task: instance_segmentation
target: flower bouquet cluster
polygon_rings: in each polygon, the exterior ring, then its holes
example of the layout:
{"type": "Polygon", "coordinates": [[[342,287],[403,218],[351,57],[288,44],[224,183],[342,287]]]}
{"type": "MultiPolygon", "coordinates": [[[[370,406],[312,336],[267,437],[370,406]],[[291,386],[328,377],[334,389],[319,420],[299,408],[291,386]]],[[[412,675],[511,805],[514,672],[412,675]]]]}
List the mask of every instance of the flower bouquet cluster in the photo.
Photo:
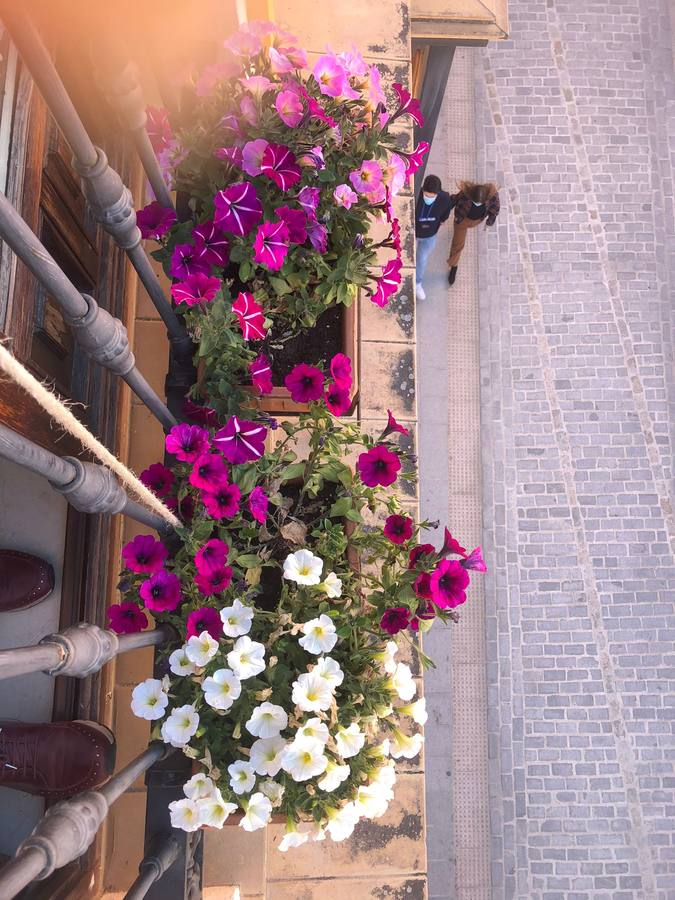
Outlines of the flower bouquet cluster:
{"type": "MultiPolygon", "coordinates": [[[[414,653],[416,632],[427,629],[435,618],[457,618],[456,607],[464,602],[471,570],[484,570],[479,549],[469,554],[447,532],[441,549],[418,543],[419,530],[431,523],[415,523],[389,488],[400,478],[413,478],[407,456],[396,440],[405,430],[391,415],[384,431],[375,438],[332,416],[330,390],[324,388],[295,423],[249,422],[232,415],[220,428],[211,410],[201,410],[201,424],[176,425],[165,438],[172,465],[154,464],[142,474],[143,481],[179,514],[183,524],[166,543],[141,534],[123,548],[122,601],[109,609],[111,626],[120,633],[146,628],[149,615],[174,627],[178,640],[160,656],[158,674],[133,689],[132,710],[154,723],[153,737],[181,750],[195,761],[195,774],[184,786],[185,798],[171,804],[172,824],[189,831],[203,826],[222,827],[229,816],[247,831],[261,828],[277,814],[287,823],[281,850],[329,835],[334,841],[349,837],[359,819],[381,817],[393,795],[396,760],[418,755],[424,739],[416,727],[427,717],[410,665],[398,657],[400,644],[414,653]],[[296,453],[300,439],[308,446],[302,460],[296,453]]],[[[292,374],[298,385],[310,386],[319,376],[300,365],[292,374]]],[[[346,379],[346,360],[332,360],[333,375],[346,379]]]]}
{"type": "Polygon", "coordinates": [[[400,230],[391,201],[418,167],[429,145],[423,144],[410,153],[397,148],[390,126],[403,116],[422,124],[418,102],[399,84],[392,85],[396,98],[388,105],[378,68],[367,63],[357,52],[323,54],[309,69],[307,56],[293,36],[271,23],[250,23],[225,42],[227,59],[206,69],[185,88],[179,121],[170,122],[165,110],[150,110],[149,131],[158,156],[180,199],[181,219],[155,202],[137,214],[143,236],[161,242],[154,254],[174,281],[171,295],[182,310],[205,362],[203,387],[220,412],[235,411],[240,396],[233,389],[260,353],[280,379],[294,363],[280,358],[290,337],[316,325],[326,311],[351,304],[361,288],[378,306],[385,306],[401,284],[400,230]],[[377,242],[369,233],[376,218],[388,222],[387,236],[377,242]],[[377,262],[380,248],[391,249],[389,260],[377,262]],[[258,342],[254,352],[246,342],[258,342]]]}

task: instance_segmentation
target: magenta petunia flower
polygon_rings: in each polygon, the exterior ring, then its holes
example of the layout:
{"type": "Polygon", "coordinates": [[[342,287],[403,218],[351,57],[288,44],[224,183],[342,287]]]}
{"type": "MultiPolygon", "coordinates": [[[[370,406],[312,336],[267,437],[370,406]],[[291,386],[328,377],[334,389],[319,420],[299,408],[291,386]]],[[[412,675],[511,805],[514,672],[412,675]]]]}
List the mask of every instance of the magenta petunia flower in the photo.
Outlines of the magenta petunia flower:
{"type": "Polygon", "coordinates": [[[432,620],[436,617],[436,609],[431,601],[419,605],[410,623],[410,628],[414,631],[419,631],[420,622],[432,620]]]}
{"type": "Polygon", "coordinates": [[[333,356],[330,362],[330,371],[335,383],[344,387],[350,389],[352,385],[352,370],[350,358],[344,354],[338,353],[333,356]]]}
{"type": "Polygon", "coordinates": [[[272,86],[272,82],[267,77],[258,75],[243,77],[238,79],[240,84],[257,100],[260,101],[264,95],[272,86]]]}
{"type": "Polygon", "coordinates": [[[413,98],[408,90],[401,83],[395,83],[391,86],[397,95],[399,103],[399,107],[391,117],[391,122],[402,115],[409,115],[419,127],[423,127],[424,119],[421,112],[419,100],[413,98]]]}
{"type": "Polygon", "coordinates": [[[318,368],[301,363],[296,365],[284,379],[284,383],[291,395],[292,401],[300,403],[306,403],[318,400],[323,396],[324,375],[318,368]]]}
{"type": "Polygon", "coordinates": [[[138,535],[130,542],[125,545],[122,550],[122,556],[126,567],[136,573],[144,573],[151,574],[161,570],[168,555],[168,550],[161,542],[156,540],[152,535],[138,535]]]}
{"type": "Polygon", "coordinates": [[[183,413],[185,417],[198,424],[206,426],[215,426],[218,424],[216,410],[207,406],[203,406],[195,403],[189,399],[185,399],[183,406],[183,413]]]}
{"type": "Polygon", "coordinates": [[[173,138],[173,131],[168,116],[168,112],[165,108],[147,107],[146,112],[147,119],[146,124],[146,130],[150,139],[151,144],[156,154],[157,154],[171,145],[173,138]]]}
{"type": "Polygon", "coordinates": [[[247,30],[240,29],[225,40],[223,46],[235,55],[242,57],[253,57],[262,51],[262,44],[260,38],[255,34],[247,30]]]}
{"type": "Polygon", "coordinates": [[[249,182],[233,184],[217,193],[214,198],[214,218],[215,224],[225,231],[241,237],[245,236],[250,233],[262,216],[262,206],[259,200],[254,186],[249,182]]]}
{"type": "Polygon", "coordinates": [[[357,466],[362,483],[370,487],[375,487],[379,485],[388,486],[395,482],[401,467],[401,463],[397,454],[390,451],[383,445],[378,445],[360,454],[357,462],[357,466]]]}
{"type": "Polygon", "coordinates": [[[450,554],[456,554],[465,557],[466,555],[466,551],[452,535],[446,526],[444,530],[444,541],[443,546],[439,554],[443,556],[450,554]]]}
{"type": "Polygon", "coordinates": [[[418,575],[413,585],[413,589],[418,597],[429,600],[432,596],[430,581],[431,577],[429,573],[423,572],[418,575]]]}
{"type": "Polygon", "coordinates": [[[237,138],[243,138],[243,133],[239,121],[235,115],[228,114],[223,116],[218,123],[218,127],[226,131],[230,131],[237,138]]]}
{"type": "Polygon", "coordinates": [[[217,148],[214,152],[214,156],[231,166],[241,167],[243,157],[241,147],[236,146],[235,146],[217,148]]]}
{"type": "Polygon", "coordinates": [[[260,458],[264,452],[264,446],[267,433],[267,428],[262,425],[249,421],[239,420],[236,416],[232,416],[221,430],[217,432],[214,438],[214,442],[229,462],[233,464],[240,464],[260,458]]]}
{"type": "Polygon", "coordinates": [[[459,562],[465,569],[474,570],[481,572],[486,572],[487,568],[482,556],[482,551],[481,547],[476,547],[468,556],[459,562]]]}
{"type": "Polygon", "coordinates": [[[399,220],[395,217],[391,222],[391,229],[389,237],[393,247],[396,251],[399,257],[401,253],[401,233],[399,220]]]}
{"type": "Polygon", "coordinates": [[[383,175],[380,165],[374,160],[364,160],[360,168],[351,172],[349,176],[350,181],[357,192],[364,194],[371,192],[381,184],[383,175]]]}
{"type": "Polygon", "coordinates": [[[220,593],[228,588],[231,582],[233,572],[231,568],[226,565],[206,571],[197,573],[194,578],[194,582],[202,595],[209,596],[220,593]]]}
{"type": "Polygon", "coordinates": [[[165,445],[167,452],[176,456],[180,461],[192,462],[208,451],[210,446],[208,432],[199,426],[182,423],[172,427],[165,440],[165,445]]]}
{"type": "Polygon", "coordinates": [[[257,126],[259,122],[258,108],[255,100],[249,95],[244,95],[240,101],[240,112],[243,119],[251,126],[257,126]]]}
{"type": "Polygon", "coordinates": [[[306,151],[297,158],[298,165],[306,167],[312,167],[320,171],[326,168],[322,147],[317,145],[310,150],[306,151]]]}
{"type": "Polygon", "coordinates": [[[401,262],[398,258],[387,263],[383,268],[382,275],[377,279],[375,289],[370,298],[372,302],[382,308],[388,304],[391,296],[397,291],[401,283],[401,262]]]}
{"type": "Polygon", "coordinates": [[[143,583],[140,588],[140,596],[147,609],[156,612],[174,611],[182,599],[180,580],[175,574],[160,570],[143,583]]]}
{"type": "Polygon", "coordinates": [[[269,47],[268,52],[270,67],[273,73],[280,75],[290,74],[296,67],[292,61],[288,57],[286,52],[280,52],[274,47],[269,47]]]}
{"type": "Polygon", "coordinates": [[[154,463],[141,472],[140,477],[141,482],[153,492],[157,496],[161,498],[166,496],[171,492],[175,479],[173,472],[161,463],[154,463]]]}
{"type": "Polygon", "coordinates": [[[196,249],[201,259],[211,265],[222,267],[226,266],[229,260],[229,242],[224,232],[211,220],[203,223],[193,229],[192,236],[196,249]]]}
{"type": "Polygon", "coordinates": [[[245,340],[262,340],[266,335],[265,318],[262,307],[257,304],[252,294],[248,292],[241,292],[232,305],[232,310],[236,315],[245,340]]]}
{"type": "Polygon", "coordinates": [[[216,277],[211,277],[202,273],[187,276],[183,281],[174,283],[171,287],[171,293],[175,303],[184,303],[189,307],[213,301],[221,287],[221,280],[216,277]]]}
{"type": "Polygon", "coordinates": [[[150,239],[159,240],[163,235],[167,233],[177,218],[175,211],[171,208],[164,207],[158,201],[154,201],[137,211],[136,216],[136,221],[143,239],[150,239]]]}
{"type": "Polygon", "coordinates": [[[255,261],[272,271],[278,271],[282,267],[289,250],[289,229],[283,222],[276,223],[264,222],[258,229],[253,245],[255,261]]]}
{"type": "Polygon", "coordinates": [[[220,82],[235,75],[239,72],[239,66],[231,58],[224,62],[209,65],[202,69],[201,73],[195,84],[195,92],[196,96],[201,97],[209,96],[215,89],[220,82]]]}
{"type": "Polygon", "coordinates": [[[261,165],[261,173],[270,178],[282,191],[286,191],[300,180],[301,171],[296,162],[295,156],[287,146],[270,143],[263,154],[261,165]]]}
{"type": "Polygon", "coordinates": [[[256,486],[249,496],[248,503],[249,510],[256,521],[262,524],[266,522],[269,504],[268,498],[260,486],[256,486]]]}
{"type": "Polygon", "coordinates": [[[337,206],[340,206],[346,209],[350,209],[352,205],[358,202],[358,195],[346,184],[340,184],[334,189],[333,196],[337,206]]]}
{"type": "Polygon", "coordinates": [[[424,556],[436,553],[433,544],[423,544],[417,545],[410,551],[409,558],[408,569],[412,569],[416,568],[418,561],[424,556]]]}
{"type": "Polygon", "coordinates": [[[405,607],[395,607],[386,610],[380,621],[380,626],[382,630],[391,635],[394,635],[408,627],[410,623],[410,611],[405,607]]]}
{"type": "Polygon", "coordinates": [[[351,406],[350,389],[343,385],[331,382],[327,387],[324,398],[327,407],[332,414],[337,417],[345,415],[351,406]]]}
{"type": "Polygon", "coordinates": [[[307,214],[307,215],[311,215],[315,213],[320,200],[320,192],[318,188],[310,187],[305,186],[301,189],[297,198],[298,202],[307,214]]]}
{"type": "Polygon", "coordinates": [[[211,607],[203,607],[193,611],[188,615],[186,625],[186,637],[199,636],[202,632],[207,631],[214,640],[219,640],[223,633],[223,623],[218,610],[211,607]]]}
{"type": "Polygon", "coordinates": [[[113,604],[107,610],[110,624],[110,628],[118,634],[127,634],[140,632],[148,626],[148,619],[144,612],[134,603],[130,602],[119,604],[113,604]]]}
{"type": "Polygon", "coordinates": [[[210,517],[215,519],[232,518],[236,516],[239,510],[239,503],[241,492],[236,484],[223,484],[210,491],[201,491],[201,499],[210,517]]]}
{"type": "Polygon", "coordinates": [[[384,535],[394,544],[401,544],[411,539],[413,532],[413,520],[409,517],[396,514],[392,514],[387,517],[383,531],[384,535]]]}
{"type": "Polygon", "coordinates": [[[441,609],[454,608],[462,604],[467,600],[465,590],[471,581],[468,574],[459,561],[443,559],[438,565],[430,577],[430,588],[433,602],[441,609]]]}
{"type": "Polygon", "coordinates": [[[413,175],[421,167],[424,156],[428,153],[430,145],[425,141],[421,141],[414,149],[411,153],[406,153],[399,151],[400,155],[406,158],[408,162],[405,174],[408,176],[413,175]]]}
{"type": "Polygon", "coordinates": [[[335,97],[340,97],[344,91],[347,80],[347,74],[344,67],[334,54],[326,54],[317,60],[312,71],[313,76],[319,87],[320,92],[326,96],[335,97]]]}
{"type": "Polygon", "coordinates": [[[249,366],[249,370],[253,385],[259,392],[262,395],[271,393],[273,387],[270,362],[264,354],[260,354],[249,366]]]}
{"type": "Polygon", "coordinates": [[[306,227],[307,221],[307,216],[303,210],[295,210],[287,206],[282,206],[275,209],[275,214],[277,218],[287,226],[290,243],[303,244],[307,239],[307,231],[306,227]]]}
{"type": "Polygon", "coordinates": [[[263,139],[258,139],[247,142],[242,149],[242,167],[245,172],[251,176],[255,176],[261,174],[261,164],[264,153],[268,146],[268,142],[263,139]]]}
{"type": "Polygon", "coordinates": [[[170,265],[170,273],[172,277],[179,279],[186,279],[192,275],[201,274],[210,275],[210,266],[199,254],[195,246],[190,243],[176,245],[173,250],[170,265]]]}
{"type": "Polygon", "coordinates": [[[229,554],[229,548],[227,544],[220,539],[214,538],[206,542],[195,555],[194,561],[198,572],[203,573],[209,572],[214,569],[219,569],[224,566],[229,554]]]}
{"type": "Polygon", "coordinates": [[[311,243],[314,250],[322,254],[326,252],[327,248],[327,236],[328,234],[326,226],[314,219],[309,219],[307,223],[307,232],[311,243]]]}
{"type": "Polygon", "coordinates": [[[189,477],[190,484],[197,488],[209,491],[214,491],[223,484],[227,484],[229,480],[229,475],[227,467],[221,455],[216,453],[206,453],[198,458],[194,464],[189,477]]]}
{"type": "Polygon", "coordinates": [[[295,128],[300,124],[304,115],[304,107],[301,99],[296,92],[289,90],[282,90],[277,95],[275,102],[275,107],[280,118],[288,127],[295,128]]]}
{"type": "Polygon", "coordinates": [[[405,435],[409,435],[409,430],[397,422],[392,413],[391,410],[387,409],[388,419],[387,425],[383,433],[382,437],[384,437],[391,433],[399,433],[405,435]]]}

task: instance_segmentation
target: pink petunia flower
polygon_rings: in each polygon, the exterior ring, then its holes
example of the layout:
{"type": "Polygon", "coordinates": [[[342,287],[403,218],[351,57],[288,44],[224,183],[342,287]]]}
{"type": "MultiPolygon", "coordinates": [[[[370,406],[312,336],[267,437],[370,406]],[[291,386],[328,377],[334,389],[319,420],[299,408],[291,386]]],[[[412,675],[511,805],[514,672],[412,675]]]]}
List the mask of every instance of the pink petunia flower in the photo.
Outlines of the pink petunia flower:
{"type": "Polygon", "coordinates": [[[232,305],[232,310],[236,315],[245,340],[262,340],[265,336],[266,332],[265,323],[265,318],[262,307],[258,305],[254,299],[252,294],[248,292],[241,292],[232,305]]]}
{"type": "Polygon", "coordinates": [[[405,607],[394,607],[386,610],[380,621],[380,626],[382,630],[391,635],[394,635],[408,627],[410,623],[410,611],[405,607]]]}
{"type": "Polygon", "coordinates": [[[174,475],[172,471],[161,463],[154,463],[141,472],[140,477],[141,482],[153,492],[157,496],[161,498],[167,496],[171,491],[175,481],[174,475]]]}
{"type": "Polygon", "coordinates": [[[253,76],[238,78],[240,84],[259,102],[264,95],[272,86],[272,82],[267,77],[258,75],[253,76]]]}
{"type": "Polygon", "coordinates": [[[274,47],[270,47],[268,50],[268,56],[271,70],[274,74],[283,75],[292,73],[296,67],[286,54],[281,52],[274,47]]]}
{"type": "Polygon", "coordinates": [[[214,152],[214,156],[219,159],[224,161],[227,165],[241,168],[242,161],[243,160],[241,147],[235,146],[217,148],[214,152]]]}
{"type": "Polygon", "coordinates": [[[201,499],[210,517],[215,519],[232,518],[236,516],[239,510],[239,502],[241,494],[239,487],[235,484],[222,484],[211,491],[201,491],[201,499]]]}
{"type": "Polygon", "coordinates": [[[315,213],[319,203],[320,197],[320,192],[318,188],[310,187],[302,187],[297,198],[298,202],[307,214],[311,215],[315,213]]]}
{"type": "Polygon", "coordinates": [[[345,84],[347,80],[347,74],[344,67],[334,54],[326,54],[317,60],[312,71],[313,76],[319,87],[320,92],[325,95],[336,98],[341,96],[345,88],[345,84]]]}
{"type": "Polygon", "coordinates": [[[186,625],[186,637],[199,636],[202,632],[207,631],[214,640],[219,640],[223,633],[223,623],[218,611],[211,607],[203,607],[193,611],[188,615],[186,625]]]}
{"type": "Polygon", "coordinates": [[[467,600],[465,590],[471,581],[468,574],[459,561],[443,559],[438,565],[430,577],[430,588],[433,602],[441,609],[454,608],[462,604],[467,600]]]}
{"type": "Polygon", "coordinates": [[[271,374],[271,366],[269,360],[264,354],[260,354],[249,366],[249,371],[253,385],[259,392],[262,395],[271,393],[273,386],[271,374]]]}
{"type": "Polygon", "coordinates": [[[240,69],[239,65],[231,58],[227,61],[206,66],[202,71],[195,85],[195,92],[198,97],[202,97],[209,96],[215,89],[220,82],[237,74],[240,69]]]}
{"type": "Polygon", "coordinates": [[[387,409],[388,420],[387,425],[381,437],[381,439],[392,433],[399,433],[407,436],[411,432],[397,421],[392,414],[391,410],[387,409]]]}
{"type": "Polygon", "coordinates": [[[206,426],[213,426],[217,425],[217,417],[215,409],[210,407],[197,404],[187,398],[184,402],[182,411],[184,416],[195,423],[206,426]]]}
{"type": "Polygon", "coordinates": [[[258,139],[247,142],[242,149],[242,167],[245,172],[251,176],[255,176],[261,174],[261,164],[264,153],[268,146],[268,142],[263,139],[258,139]]]}
{"type": "Polygon", "coordinates": [[[255,520],[261,524],[265,523],[267,516],[269,503],[269,499],[260,486],[256,486],[249,496],[248,503],[249,510],[255,520]]]}
{"type": "Polygon", "coordinates": [[[144,612],[134,603],[130,602],[126,602],[121,604],[113,604],[107,610],[111,629],[118,634],[127,634],[140,632],[148,626],[148,619],[144,612]]]}
{"type": "Polygon", "coordinates": [[[298,126],[304,117],[304,107],[301,99],[296,92],[289,90],[281,90],[277,96],[275,102],[275,108],[281,120],[289,127],[294,128],[298,126]]]}
{"type": "Polygon", "coordinates": [[[208,432],[198,426],[182,423],[172,427],[165,440],[165,446],[168,453],[176,456],[179,460],[187,462],[195,462],[200,456],[208,451],[210,446],[208,432]]]}
{"type": "Polygon", "coordinates": [[[383,183],[389,188],[390,196],[393,197],[397,195],[406,183],[407,175],[406,176],[407,166],[403,159],[397,153],[391,153],[386,166],[382,168],[383,178],[383,183]]]}
{"type": "Polygon", "coordinates": [[[369,67],[358,50],[354,47],[349,51],[344,51],[338,54],[337,57],[348,75],[360,78],[367,74],[369,67]]]}
{"type": "Polygon", "coordinates": [[[348,411],[351,405],[350,391],[346,386],[336,383],[330,383],[324,395],[324,400],[328,409],[333,415],[337,417],[345,415],[348,411]]]}
{"type": "Polygon", "coordinates": [[[194,578],[194,582],[202,595],[207,597],[220,593],[228,588],[232,580],[233,570],[226,565],[206,571],[197,573],[194,578]]]}
{"type": "Polygon", "coordinates": [[[146,112],[147,119],[146,124],[146,130],[152,146],[156,154],[170,146],[173,139],[173,131],[168,116],[168,112],[165,108],[147,107],[146,112]]]}
{"type": "Polygon", "coordinates": [[[335,383],[347,388],[349,390],[352,385],[352,370],[350,358],[344,354],[338,353],[333,356],[330,362],[330,371],[335,383]]]}
{"type": "Polygon", "coordinates": [[[468,556],[459,562],[465,569],[474,570],[481,572],[487,572],[487,567],[482,556],[482,551],[481,547],[476,547],[468,556]]]}
{"type": "Polygon", "coordinates": [[[320,146],[316,146],[302,154],[297,158],[297,162],[300,166],[309,167],[313,167],[319,171],[323,170],[326,166],[322,148],[320,146]]]}
{"type": "Polygon", "coordinates": [[[193,229],[192,236],[196,249],[201,259],[211,265],[225,267],[229,260],[229,242],[224,232],[212,221],[206,221],[193,229]]]}
{"type": "Polygon", "coordinates": [[[219,539],[213,538],[206,542],[195,555],[194,561],[198,572],[203,573],[222,568],[227,560],[229,552],[229,546],[219,539]]]}
{"type": "Polygon", "coordinates": [[[423,161],[423,157],[428,153],[430,145],[427,141],[422,141],[409,153],[405,153],[399,151],[400,155],[406,158],[408,162],[405,174],[408,176],[413,175],[421,166],[423,161]]]}
{"type": "Polygon", "coordinates": [[[291,395],[292,401],[300,403],[306,403],[318,400],[323,396],[324,375],[318,368],[301,363],[296,365],[284,379],[284,383],[291,395]]]}
{"type": "Polygon", "coordinates": [[[210,265],[200,257],[199,253],[194,245],[187,243],[176,245],[173,250],[170,265],[170,273],[172,277],[180,279],[186,279],[192,275],[201,274],[210,275],[210,265]]]}
{"type": "Polygon", "coordinates": [[[253,57],[262,51],[262,44],[260,39],[257,35],[250,31],[241,29],[225,39],[223,46],[235,55],[241,57],[253,57]]]}
{"type": "Polygon", "coordinates": [[[382,275],[377,279],[375,289],[370,296],[371,301],[382,308],[388,304],[391,296],[397,291],[401,283],[401,269],[402,265],[400,259],[396,259],[388,262],[383,268],[382,275]]]}
{"type": "Polygon", "coordinates": [[[176,222],[177,216],[173,209],[162,206],[159,202],[154,201],[137,211],[136,216],[136,222],[143,239],[150,239],[159,240],[162,236],[168,232],[172,225],[176,222]]]}
{"type": "Polygon", "coordinates": [[[352,205],[358,202],[358,195],[346,184],[340,184],[334,189],[333,196],[337,206],[343,207],[346,209],[350,209],[352,205]]]}
{"type": "Polygon", "coordinates": [[[401,467],[401,462],[398,455],[383,445],[378,445],[360,454],[357,461],[357,466],[361,480],[367,487],[375,487],[379,485],[388,486],[395,482],[401,467]]]}
{"type": "Polygon", "coordinates": [[[265,222],[258,228],[253,246],[254,252],[254,260],[271,271],[277,271],[282,268],[289,249],[289,231],[287,226],[282,222],[277,223],[265,222]]]}
{"type": "Polygon", "coordinates": [[[399,83],[395,83],[391,86],[397,95],[399,103],[399,107],[391,117],[391,121],[393,121],[402,115],[409,115],[419,127],[423,127],[424,119],[421,113],[419,100],[412,98],[410,92],[399,83]]]}
{"type": "Polygon", "coordinates": [[[296,157],[287,146],[270,143],[264,152],[261,163],[261,172],[273,181],[282,191],[286,191],[300,180],[301,174],[300,168],[296,163],[296,157]]]}
{"type": "Polygon", "coordinates": [[[450,554],[456,554],[465,557],[466,555],[466,551],[452,535],[446,526],[444,530],[444,541],[443,546],[439,554],[443,556],[450,554]]]}
{"type": "Polygon", "coordinates": [[[161,570],[154,574],[141,585],[139,592],[146,608],[154,612],[174,611],[182,599],[180,579],[174,574],[161,570]]]}
{"type": "Polygon", "coordinates": [[[212,277],[202,273],[186,276],[183,281],[172,284],[171,293],[175,303],[184,303],[189,307],[213,301],[221,287],[221,280],[216,277],[212,277]]]}
{"type": "Polygon", "coordinates": [[[219,226],[225,231],[241,237],[245,236],[250,233],[262,216],[262,206],[259,200],[254,186],[249,182],[242,182],[233,184],[217,193],[214,199],[215,212],[214,217],[215,224],[219,226]]]}
{"type": "Polygon", "coordinates": [[[228,469],[221,455],[216,453],[208,453],[199,457],[194,464],[189,477],[190,484],[197,488],[209,491],[214,491],[222,485],[228,483],[229,477],[228,469]]]}
{"type": "Polygon", "coordinates": [[[383,531],[384,535],[394,544],[402,544],[411,539],[413,532],[413,520],[409,517],[396,514],[392,514],[387,517],[383,531]]]}
{"type": "Polygon", "coordinates": [[[371,192],[382,183],[382,170],[379,164],[374,160],[364,160],[360,168],[351,172],[349,176],[350,181],[357,192],[365,194],[371,192]]]}
{"type": "Polygon", "coordinates": [[[416,545],[411,551],[410,549],[409,558],[408,569],[412,569],[416,568],[418,561],[424,556],[436,553],[433,544],[424,544],[416,545]]]}
{"type": "Polygon", "coordinates": [[[290,243],[303,244],[307,239],[307,231],[306,227],[307,221],[307,216],[303,210],[297,210],[293,209],[288,206],[281,206],[275,209],[275,216],[286,225],[288,229],[290,243]]]}
{"type": "Polygon", "coordinates": [[[122,550],[122,557],[127,568],[136,573],[144,573],[151,574],[161,570],[168,555],[168,551],[164,544],[157,540],[151,535],[138,535],[130,542],[125,545],[122,550]]]}
{"type": "Polygon", "coordinates": [[[259,116],[256,102],[251,95],[246,95],[241,98],[239,106],[242,118],[251,126],[257,126],[259,122],[259,116]]]}
{"type": "Polygon", "coordinates": [[[243,136],[239,121],[236,116],[229,114],[222,117],[218,124],[218,127],[224,130],[229,131],[237,138],[242,138],[243,136]]]}
{"type": "Polygon", "coordinates": [[[307,223],[307,233],[313,248],[319,253],[326,253],[327,247],[327,240],[328,232],[326,226],[314,219],[309,219],[307,223]]]}
{"type": "Polygon", "coordinates": [[[232,416],[221,430],[217,432],[214,438],[214,442],[229,462],[233,464],[240,464],[261,458],[264,452],[264,446],[268,428],[254,422],[239,420],[236,416],[232,416]]]}
{"type": "Polygon", "coordinates": [[[381,74],[379,68],[375,65],[371,65],[368,70],[368,75],[366,87],[366,93],[367,109],[372,112],[385,103],[386,97],[382,85],[381,74]]]}
{"type": "Polygon", "coordinates": [[[414,592],[420,598],[429,600],[432,596],[430,581],[431,577],[429,573],[422,572],[417,577],[413,585],[414,592]]]}

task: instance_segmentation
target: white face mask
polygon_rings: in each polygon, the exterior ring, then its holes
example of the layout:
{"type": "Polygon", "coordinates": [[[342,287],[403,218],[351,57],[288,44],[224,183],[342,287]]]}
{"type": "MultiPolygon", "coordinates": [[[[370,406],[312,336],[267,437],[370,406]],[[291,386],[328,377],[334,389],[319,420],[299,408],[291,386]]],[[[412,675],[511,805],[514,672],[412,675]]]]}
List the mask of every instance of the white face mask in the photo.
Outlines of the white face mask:
{"type": "Polygon", "coordinates": [[[428,205],[432,205],[435,201],[437,199],[437,195],[435,194],[429,195],[425,193],[423,195],[423,199],[424,203],[428,205]]]}

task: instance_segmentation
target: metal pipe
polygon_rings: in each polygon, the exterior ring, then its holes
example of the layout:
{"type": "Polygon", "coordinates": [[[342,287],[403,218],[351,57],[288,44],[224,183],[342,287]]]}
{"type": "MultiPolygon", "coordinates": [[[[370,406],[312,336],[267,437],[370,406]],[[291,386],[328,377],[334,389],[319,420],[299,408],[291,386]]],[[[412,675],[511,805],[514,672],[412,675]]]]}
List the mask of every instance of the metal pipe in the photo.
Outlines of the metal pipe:
{"type": "Polygon", "coordinates": [[[71,483],[76,477],[76,467],[68,459],[60,457],[53,453],[43,448],[4,425],[0,422],[0,456],[27,469],[35,474],[40,475],[48,479],[53,486],[65,486],[71,483]]]}
{"type": "Polygon", "coordinates": [[[8,861],[0,870],[0,900],[9,900],[17,895],[31,882],[36,879],[42,870],[44,865],[43,853],[36,848],[30,847],[21,854],[8,861]]]}
{"type": "Polygon", "coordinates": [[[170,430],[176,423],[177,421],[166,405],[159,397],[138,369],[134,368],[129,372],[122,376],[132,390],[143,402],[147,407],[160,422],[166,431],[170,430]]]}
{"type": "Polygon", "coordinates": [[[48,671],[57,667],[63,659],[63,652],[57,644],[46,644],[35,646],[23,647],[0,651],[0,680],[16,677],[39,671],[48,671]]]}
{"type": "Polygon", "coordinates": [[[142,754],[134,759],[103,786],[98,790],[110,807],[134,782],[138,777],[166,755],[169,749],[166,745],[160,742],[153,742],[142,754]]]}
{"type": "Polygon", "coordinates": [[[163,207],[173,208],[173,202],[168,188],[163,176],[156,156],[145,127],[130,131],[140,159],[149,182],[157,200],[163,207]]]}
{"type": "Polygon", "coordinates": [[[145,898],[152,885],[156,883],[173,863],[177,859],[180,847],[176,837],[169,832],[158,836],[151,842],[148,852],[144,857],[139,865],[139,874],[124,898],[124,900],[141,900],[145,898]]]}

